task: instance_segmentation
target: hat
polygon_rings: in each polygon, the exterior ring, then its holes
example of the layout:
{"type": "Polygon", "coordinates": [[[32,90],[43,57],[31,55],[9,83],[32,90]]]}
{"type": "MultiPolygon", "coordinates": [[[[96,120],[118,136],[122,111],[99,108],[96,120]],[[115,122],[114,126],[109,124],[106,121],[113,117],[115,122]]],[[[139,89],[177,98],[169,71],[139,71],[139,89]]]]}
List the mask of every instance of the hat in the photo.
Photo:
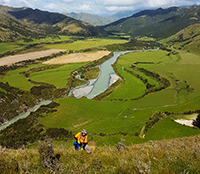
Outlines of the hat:
{"type": "Polygon", "coordinates": [[[83,131],[81,133],[87,134],[87,132],[84,128],[83,131]]]}

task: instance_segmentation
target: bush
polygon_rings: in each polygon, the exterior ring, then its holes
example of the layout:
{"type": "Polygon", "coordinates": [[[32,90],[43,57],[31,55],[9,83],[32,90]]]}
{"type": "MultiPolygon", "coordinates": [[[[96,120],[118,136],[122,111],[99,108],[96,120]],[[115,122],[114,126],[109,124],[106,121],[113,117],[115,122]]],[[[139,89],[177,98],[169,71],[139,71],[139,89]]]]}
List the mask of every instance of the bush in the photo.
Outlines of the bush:
{"type": "Polygon", "coordinates": [[[197,116],[196,120],[193,120],[193,125],[199,128],[200,128],[200,112],[197,116]]]}
{"type": "Polygon", "coordinates": [[[57,173],[59,171],[60,167],[61,166],[59,161],[60,155],[58,154],[54,155],[53,145],[52,144],[52,140],[45,140],[42,144],[41,142],[38,148],[38,151],[40,155],[40,161],[44,166],[49,168],[54,174],[54,172],[57,173]]]}

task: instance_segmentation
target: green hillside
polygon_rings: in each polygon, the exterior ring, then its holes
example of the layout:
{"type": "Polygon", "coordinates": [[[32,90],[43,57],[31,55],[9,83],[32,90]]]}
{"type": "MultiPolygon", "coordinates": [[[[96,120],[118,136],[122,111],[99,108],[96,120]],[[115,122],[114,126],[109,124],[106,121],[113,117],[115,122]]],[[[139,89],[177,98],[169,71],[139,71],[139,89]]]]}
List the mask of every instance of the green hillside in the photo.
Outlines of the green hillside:
{"type": "Polygon", "coordinates": [[[186,51],[189,52],[194,53],[200,55],[200,49],[199,44],[200,46],[200,24],[194,24],[184,29],[172,36],[166,39],[164,39],[160,42],[169,46],[170,47],[177,49],[181,49],[186,51]]]}
{"type": "Polygon", "coordinates": [[[25,38],[36,38],[43,37],[45,36],[45,32],[43,29],[41,30],[35,28],[30,26],[25,23],[20,21],[9,15],[5,13],[0,13],[0,42],[5,42],[18,40],[24,37],[25,38]]]}
{"type": "Polygon", "coordinates": [[[0,41],[5,42],[19,40],[22,38],[26,38],[27,41],[37,38],[43,38],[50,35],[64,35],[69,36],[73,35],[84,36],[104,36],[108,34],[101,28],[93,26],[84,22],[73,19],[66,16],[62,14],[56,13],[52,13],[44,11],[38,10],[34,10],[30,8],[15,8],[3,6],[1,4],[0,9],[0,41]]]}
{"type": "Polygon", "coordinates": [[[107,31],[111,32],[115,32],[124,33],[131,35],[134,37],[140,36],[145,36],[157,38],[165,38],[170,36],[176,33],[182,29],[190,25],[200,22],[200,6],[190,6],[192,7],[185,8],[181,8],[173,7],[166,9],[158,8],[160,9],[154,10],[148,10],[142,11],[131,16],[127,18],[121,19],[108,25],[104,27],[107,31]]]}

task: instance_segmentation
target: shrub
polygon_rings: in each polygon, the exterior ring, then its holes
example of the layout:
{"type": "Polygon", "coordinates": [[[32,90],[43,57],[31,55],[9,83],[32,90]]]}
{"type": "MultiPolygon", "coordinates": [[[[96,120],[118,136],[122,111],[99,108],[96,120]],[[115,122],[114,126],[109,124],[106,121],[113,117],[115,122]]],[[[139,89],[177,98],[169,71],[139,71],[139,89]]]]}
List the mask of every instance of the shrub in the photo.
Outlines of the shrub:
{"type": "Polygon", "coordinates": [[[199,128],[200,128],[200,112],[197,116],[196,120],[193,120],[193,125],[199,128]]]}

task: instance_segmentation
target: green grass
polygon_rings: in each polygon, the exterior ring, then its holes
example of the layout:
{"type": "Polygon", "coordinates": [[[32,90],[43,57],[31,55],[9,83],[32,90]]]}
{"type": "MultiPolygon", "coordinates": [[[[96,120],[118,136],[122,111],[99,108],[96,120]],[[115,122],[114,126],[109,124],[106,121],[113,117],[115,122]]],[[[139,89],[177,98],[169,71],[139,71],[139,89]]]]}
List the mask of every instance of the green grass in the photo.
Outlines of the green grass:
{"type": "Polygon", "coordinates": [[[14,50],[20,48],[21,46],[15,43],[0,43],[0,54],[6,52],[14,50]]]}
{"type": "Polygon", "coordinates": [[[74,50],[79,51],[77,50],[82,50],[91,48],[104,46],[107,45],[123,43],[129,42],[125,40],[115,39],[105,39],[93,38],[95,39],[80,40],[73,43],[62,44],[50,45],[46,45],[45,47],[49,49],[53,49],[51,48],[57,49],[61,49],[74,50]]]}
{"type": "Polygon", "coordinates": [[[118,71],[125,79],[125,83],[121,86],[123,87],[119,88],[109,96],[106,100],[115,99],[132,99],[137,98],[141,96],[145,93],[146,86],[144,85],[142,81],[134,76],[133,76],[125,71],[121,70],[121,67],[117,66],[118,71]]]}
{"type": "Polygon", "coordinates": [[[200,37],[199,35],[200,31],[199,26],[200,26],[197,22],[196,24],[191,25],[175,34],[167,38],[160,41],[163,44],[169,47],[172,47],[176,49],[181,49],[189,52],[195,54],[200,55],[199,44],[200,37]]]}
{"type": "Polygon", "coordinates": [[[145,136],[145,139],[150,140],[157,140],[168,139],[180,137],[185,137],[193,135],[198,135],[200,132],[198,129],[194,128],[190,128],[188,127],[175,122],[172,118],[168,117],[169,118],[164,118],[157,123],[150,129],[147,132],[145,136]]]}
{"type": "Polygon", "coordinates": [[[23,74],[19,74],[21,73],[28,70],[29,69],[34,68],[42,65],[31,65],[25,68],[22,68],[7,72],[5,76],[4,75],[2,79],[0,79],[0,81],[1,81],[5,83],[6,82],[10,83],[9,84],[9,85],[19,88],[23,90],[27,90],[28,92],[34,85],[35,87],[35,85],[28,81],[24,75],[23,74]]]}
{"type": "Polygon", "coordinates": [[[67,87],[68,79],[70,77],[70,73],[76,69],[87,64],[88,63],[77,63],[75,64],[67,64],[62,66],[58,68],[42,71],[33,73],[30,75],[30,79],[34,81],[47,83],[52,84],[54,84],[56,87],[61,88],[67,87]]]}
{"type": "MultiPolygon", "coordinates": [[[[65,99],[59,99],[55,101],[60,103],[60,105],[57,109],[58,111],[52,114],[48,114],[48,116],[44,118],[39,118],[39,123],[44,125],[46,128],[53,127],[62,127],[66,129],[71,131],[76,132],[84,128],[96,139],[98,143],[102,145],[104,144],[103,140],[104,138],[99,139],[95,134],[100,133],[112,134],[122,132],[134,135],[134,133],[138,131],[143,124],[147,121],[149,117],[151,117],[154,112],[153,110],[147,110],[139,111],[129,108],[129,104],[125,102],[102,102],[94,101],[86,99],[81,99],[67,98],[65,99]]],[[[105,144],[108,144],[112,142],[110,138],[112,139],[113,135],[109,135],[109,136],[105,138],[109,141],[105,144]]],[[[134,143],[142,142],[140,141],[142,140],[138,137],[134,137],[134,143]]],[[[127,137],[130,142],[130,137],[120,136],[126,139],[127,137]]],[[[113,142],[117,144],[117,141],[113,142]]],[[[119,140],[119,137],[116,139],[119,140]]]]}
{"type": "Polygon", "coordinates": [[[67,41],[73,39],[72,37],[68,36],[59,36],[59,38],[57,37],[55,38],[49,37],[38,39],[28,42],[24,42],[24,40],[21,40],[13,42],[4,43],[0,43],[0,54],[6,52],[15,50],[19,48],[23,48],[23,47],[28,45],[31,44],[40,43],[38,44],[52,43],[56,42],[67,41]]]}

